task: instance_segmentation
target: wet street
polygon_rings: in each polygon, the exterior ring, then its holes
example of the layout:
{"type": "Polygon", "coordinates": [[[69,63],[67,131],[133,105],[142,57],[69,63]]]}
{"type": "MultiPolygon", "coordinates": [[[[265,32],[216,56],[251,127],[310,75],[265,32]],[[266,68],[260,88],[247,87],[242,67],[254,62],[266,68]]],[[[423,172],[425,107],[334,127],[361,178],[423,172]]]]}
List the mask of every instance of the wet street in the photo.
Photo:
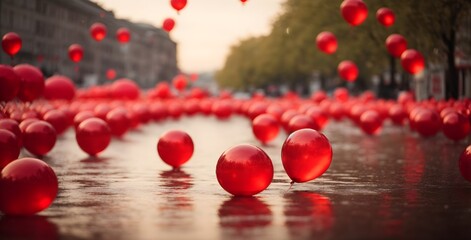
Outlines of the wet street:
{"type": "MultiPolygon", "coordinates": [[[[196,116],[146,125],[128,134],[121,140],[114,139],[108,149],[95,158],[89,158],[77,146],[72,128],[59,139],[56,146],[44,160],[54,168],[59,180],[59,194],[50,208],[32,217],[0,217],[0,239],[245,239],[469,239],[471,235],[471,184],[461,177],[458,167],[459,156],[469,142],[452,143],[441,134],[429,139],[424,139],[404,128],[395,127],[387,123],[380,135],[375,137],[366,136],[349,122],[330,122],[324,132],[331,142],[333,149],[332,165],[323,176],[308,183],[296,184],[290,189],[290,180],[283,169],[280,156],[281,147],[286,136],[283,132],[273,143],[262,147],[272,159],[275,170],[274,182],[264,191],[254,197],[233,197],[222,189],[217,182],[215,171],[216,162],[223,151],[236,144],[247,143],[261,146],[252,134],[249,121],[241,117],[232,117],[226,121],[219,121],[212,117],[196,116]],[[173,128],[189,132],[195,144],[195,154],[180,171],[174,171],[159,159],[156,149],[157,140],[162,133],[173,128]]],[[[24,151],[21,156],[29,156],[24,151]]]]}

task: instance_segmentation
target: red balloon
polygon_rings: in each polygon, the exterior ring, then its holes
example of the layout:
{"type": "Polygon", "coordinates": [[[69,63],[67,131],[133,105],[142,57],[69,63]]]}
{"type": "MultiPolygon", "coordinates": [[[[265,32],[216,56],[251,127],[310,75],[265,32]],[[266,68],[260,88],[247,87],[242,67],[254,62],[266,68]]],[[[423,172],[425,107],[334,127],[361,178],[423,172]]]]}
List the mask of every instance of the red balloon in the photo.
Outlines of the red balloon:
{"type": "Polygon", "coordinates": [[[18,141],[14,133],[4,129],[0,129],[0,170],[2,169],[8,164],[14,160],[17,159],[20,153],[20,148],[18,145],[18,141]]]}
{"type": "Polygon", "coordinates": [[[129,30],[126,28],[122,27],[117,30],[116,35],[117,40],[122,44],[128,43],[130,40],[131,36],[129,30]]]}
{"type": "Polygon", "coordinates": [[[277,137],[279,133],[280,127],[278,122],[276,118],[269,114],[261,114],[256,117],[252,122],[252,131],[256,138],[262,142],[262,144],[265,144],[271,141],[277,137]]]}
{"type": "Polygon", "coordinates": [[[68,51],[69,57],[72,61],[77,63],[80,62],[83,57],[83,49],[81,45],[77,44],[73,44],[69,46],[68,51]]]}
{"type": "Polygon", "coordinates": [[[172,82],[174,87],[179,91],[181,91],[185,89],[188,83],[186,76],[182,74],[180,74],[173,78],[172,82]]]}
{"type": "Polygon", "coordinates": [[[55,129],[52,125],[45,121],[38,120],[38,121],[32,123],[28,126],[23,134],[23,139],[24,147],[31,153],[38,156],[43,156],[47,154],[54,146],[56,142],[57,137],[55,129]]]}
{"type": "Polygon", "coordinates": [[[416,74],[422,72],[425,66],[425,60],[421,53],[416,50],[412,49],[408,49],[401,54],[401,64],[404,70],[411,74],[416,74]]]}
{"type": "Polygon", "coordinates": [[[316,38],[316,40],[317,48],[322,51],[328,54],[331,54],[336,52],[338,45],[336,37],[333,33],[325,31],[320,33],[319,33],[316,38]]]}
{"type": "Polygon", "coordinates": [[[329,140],[321,133],[312,129],[301,129],[290,134],[283,144],[281,152],[282,163],[286,172],[293,182],[297,182],[300,183],[312,180],[322,175],[330,166],[332,159],[332,149],[329,140]]]}
{"type": "Polygon", "coordinates": [[[441,127],[441,120],[439,115],[434,110],[426,109],[420,109],[416,114],[413,120],[414,122],[414,126],[417,131],[421,136],[426,137],[430,137],[435,135],[440,131],[441,127]]]}
{"type": "Polygon", "coordinates": [[[33,158],[23,158],[14,161],[7,165],[0,173],[0,211],[8,215],[31,215],[41,211],[49,207],[56,197],[58,190],[58,181],[56,175],[51,167],[41,160],[33,158]]]}
{"type": "Polygon", "coordinates": [[[340,77],[349,82],[353,82],[357,79],[359,72],[358,68],[357,67],[354,62],[346,60],[344,60],[339,64],[337,69],[340,76],[340,77]]]}
{"type": "Polygon", "coordinates": [[[13,69],[13,68],[7,65],[1,65],[0,63],[0,102],[6,101],[10,101],[16,97],[20,89],[20,79],[13,69]]]}
{"type": "Polygon", "coordinates": [[[386,40],[386,46],[389,53],[393,56],[397,58],[401,57],[402,53],[407,50],[407,42],[405,38],[402,35],[398,34],[391,34],[386,40]]]}
{"type": "Polygon", "coordinates": [[[163,23],[162,27],[165,31],[169,32],[173,29],[175,25],[175,21],[171,18],[166,18],[163,23]]]}
{"type": "Polygon", "coordinates": [[[308,116],[303,114],[299,114],[291,118],[288,124],[289,133],[291,133],[301,129],[311,129],[318,130],[320,129],[313,120],[308,116]]]}
{"type": "Polygon", "coordinates": [[[126,109],[122,108],[118,108],[111,110],[106,116],[106,121],[108,124],[110,128],[112,136],[113,135],[119,137],[123,136],[129,129],[130,125],[130,120],[128,116],[128,112],[126,109]]]}
{"type": "Polygon", "coordinates": [[[6,53],[12,57],[17,54],[20,50],[22,46],[22,40],[19,35],[13,32],[8,32],[10,33],[5,34],[2,39],[2,47],[5,53],[6,53]]]}
{"type": "Polygon", "coordinates": [[[60,110],[50,110],[43,116],[43,120],[46,121],[52,125],[56,131],[56,135],[60,135],[65,132],[69,126],[69,122],[65,113],[60,110]]]}
{"type": "Polygon", "coordinates": [[[27,64],[19,64],[21,65],[16,65],[13,69],[19,78],[20,82],[20,86],[18,94],[18,98],[23,101],[27,101],[29,102],[34,100],[38,98],[43,94],[45,86],[45,82],[44,77],[41,71],[37,68],[31,65],[27,64]]]}
{"type": "Polygon", "coordinates": [[[366,19],[368,14],[368,10],[366,5],[363,1],[359,0],[344,0],[341,5],[340,7],[341,9],[341,13],[343,17],[349,24],[353,26],[357,26],[363,23],[366,19]]]}
{"type": "Polygon", "coordinates": [[[461,174],[467,181],[471,182],[471,145],[469,145],[462,153],[460,156],[459,163],[459,169],[461,174]]]}
{"type": "Polygon", "coordinates": [[[18,147],[21,148],[23,144],[22,143],[23,136],[22,133],[21,129],[19,127],[19,123],[12,119],[0,119],[0,129],[8,130],[9,131],[15,135],[17,142],[18,147]]]}
{"type": "Polygon", "coordinates": [[[178,12],[186,6],[187,2],[187,0],[171,0],[170,2],[172,7],[178,12]]]}
{"type": "Polygon", "coordinates": [[[46,99],[51,100],[59,100],[57,99],[72,100],[75,96],[75,91],[76,91],[74,83],[68,77],[60,75],[56,75],[47,79],[45,83],[44,95],[46,99]]]}
{"type": "Polygon", "coordinates": [[[443,124],[443,132],[446,137],[450,139],[455,141],[459,141],[466,138],[469,135],[470,131],[470,122],[468,118],[462,114],[458,112],[450,112],[444,117],[442,122],[443,124]]]}
{"type": "Polygon", "coordinates": [[[393,11],[391,9],[387,8],[384,7],[377,10],[376,15],[377,20],[383,25],[386,27],[392,26],[394,24],[395,20],[395,15],[393,11]]]}
{"type": "Polygon", "coordinates": [[[108,69],[106,72],[106,76],[108,80],[112,80],[116,78],[116,71],[113,69],[108,69]]]}
{"type": "Polygon", "coordinates": [[[93,117],[81,122],[76,130],[76,140],[80,148],[85,152],[92,156],[94,156],[101,152],[107,148],[111,140],[111,132],[109,127],[107,123],[101,119],[93,117]]]}
{"type": "Polygon", "coordinates": [[[117,80],[112,84],[111,89],[112,94],[114,98],[126,99],[133,100],[139,98],[140,92],[138,85],[133,81],[129,79],[125,78],[122,78],[117,80]]]}
{"type": "Polygon", "coordinates": [[[160,157],[165,163],[175,168],[178,168],[189,160],[193,154],[194,149],[194,145],[192,140],[190,136],[185,132],[177,130],[173,130],[164,133],[159,139],[157,145],[157,150],[160,157]]]}
{"type": "Polygon", "coordinates": [[[377,111],[373,110],[366,110],[368,111],[363,112],[360,117],[360,126],[361,128],[366,134],[373,135],[379,134],[382,128],[382,125],[383,121],[377,111]]]}
{"type": "Polygon", "coordinates": [[[222,188],[231,194],[238,196],[251,196],[259,193],[267,188],[273,180],[274,170],[272,162],[268,155],[261,149],[255,146],[246,144],[242,144],[230,148],[222,153],[217,163],[216,172],[217,179],[222,188]]]}
{"type": "Polygon", "coordinates": [[[106,37],[107,29],[105,25],[101,23],[96,23],[92,24],[89,30],[92,37],[95,41],[101,41],[106,37]]]}

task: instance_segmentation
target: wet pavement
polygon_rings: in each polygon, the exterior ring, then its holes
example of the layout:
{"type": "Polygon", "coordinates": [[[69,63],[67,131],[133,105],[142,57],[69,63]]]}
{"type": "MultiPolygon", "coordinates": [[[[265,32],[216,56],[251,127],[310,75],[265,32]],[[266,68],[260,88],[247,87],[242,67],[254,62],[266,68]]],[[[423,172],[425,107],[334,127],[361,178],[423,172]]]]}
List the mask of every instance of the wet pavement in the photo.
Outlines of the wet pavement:
{"type": "Polygon", "coordinates": [[[142,126],[137,130],[129,133],[121,140],[114,139],[109,147],[97,158],[90,158],[80,150],[75,141],[74,131],[70,130],[58,140],[56,147],[43,159],[52,166],[59,178],[59,195],[50,208],[32,217],[0,217],[0,239],[288,239],[469,239],[471,235],[471,184],[462,178],[458,169],[458,157],[470,141],[453,143],[441,135],[428,139],[423,139],[404,128],[398,128],[387,124],[379,136],[369,137],[348,122],[330,122],[324,132],[332,144],[334,156],[332,164],[324,175],[308,183],[296,184],[289,190],[290,180],[283,170],[280,157],[281,146],[286,135],[282,134],[271,144],[262,147],[273,160],[275,171],[273,183],[264,191],[254,197],[234,198],[222,189],[216,180],[215,167],[220,154],[229,147],[243,143],[259,144],[252,135],[249,121],[240,117],[233,117],[226,121],[219,121],[212,117],[198,116],[142,126]],[[195,152],[191,160],[179,171],[174,171],[160,160],[156,151],[158,136],[170,129],[185,130],[191,135],[195,144],[195,152]]]}

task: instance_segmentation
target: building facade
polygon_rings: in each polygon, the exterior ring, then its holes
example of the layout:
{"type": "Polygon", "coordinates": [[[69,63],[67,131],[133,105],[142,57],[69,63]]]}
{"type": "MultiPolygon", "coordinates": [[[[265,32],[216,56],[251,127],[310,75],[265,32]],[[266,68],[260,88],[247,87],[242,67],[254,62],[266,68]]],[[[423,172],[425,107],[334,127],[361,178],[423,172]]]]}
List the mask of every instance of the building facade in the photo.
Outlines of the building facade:
{"type": "MultiPolygon", "coordinates": [[[[13,64],[28,63],[40,67],[45,75],[60,74],[68,76],[81,86],[91,85],[106,82],[106,73],[108,69],[116,70],[117,78],[126,77],[134,80],[143,88],[153,87],[158,81],[169,80],[178,73],[176,54],[176,43],[170,39],[168,34],[161,29],[148,24],[135,23],[125,20],[116,18],[112,12],[104,9],[97,4],[86,0],[0,0],[0,35],[2,36],[8,32],[15,32],[21,36],[23,43],[21,50],[14,58],[13,64]],[[95,22],[100,22],[107,26],[107,36],[101,42],[97,42],[90,36],[89,27],[95,22]],[[77,65],[68,58],[68,47],[75,43],[80,44],[84,50],[84,57],[77,65]],[[115,36],[117,29],[123,27],[128,28],[131,34],[131,40],[126,44],[122,44],[117,41],[115,36]]],[[[11,58],[2,51],[0,55],[0,64],[11,64],[11,58]]]]}

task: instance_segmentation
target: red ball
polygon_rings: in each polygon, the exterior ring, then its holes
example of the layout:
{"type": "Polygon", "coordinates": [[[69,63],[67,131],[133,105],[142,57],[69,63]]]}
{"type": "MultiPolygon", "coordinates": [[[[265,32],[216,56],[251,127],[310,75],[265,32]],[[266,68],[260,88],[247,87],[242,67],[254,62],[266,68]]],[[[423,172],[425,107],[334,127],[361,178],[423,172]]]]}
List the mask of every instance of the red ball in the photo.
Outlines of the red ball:
{"type": "Polygon", "coordinates": [[[44,77],[41,71],[37,68],[31,65],[27,64],[19,64],[21,65],[16,65],[13,69],[18,76],[20,80],[20,88],[18,94],[18,98],[23,101],[32,101],[42,96],[45,86],[45,82],[44,77]]]}
{"type": "Polygon", "coordinates": [[[218,161],[216,168],[216,173],[217,179],[222,188],[231,194],[238,196],[251,196],[261,192],[269,186],[273,179],[274,171],[272,162],[268,155],[261,149],[255,146],[245,144],[241,144],[230,148],[222,153],[218,161]]]}
{"type": "Polygon", "coordinates": [[[393,25],[395,21],[395,15],[393,11],[391,9],[382,7],[384,8],[377,9],[376,16],[377,19],[383,26],[388,27],[393,25]]]}
{"type": "Polygon", "coordinates": [[[15,72],[12,67],[11,67],[7,65],[1,65],[0,63],[0,102],[9,101],[15,98],[17,95],[20,89],[20,78],[15,72]]]}
{"type": "Polygon", "coordinates": [[[299,114],[291,118],[291,119],[288,124],[289,133],[291,133],[301,129],[311,129],[318,130],[320,129],[313,120],[308,116],[303,114],[299,114]]]}
{"type": "Polygon", "coordinates": [[[5,34],[2,39],[2,47],[5,52],[6,53],[12,57],[17,54],[20,50],[22,46],[22,40],[19,35],[13,32],[8,32],[10,33],[5,34]]]}
{"type": "Polygon", "coordinates": [[[133,81],[129,79],[125,78],[122,78],[117,80],[112,84],[111,89],[112,94],[114,98],[123,99],[135,100],[135,99],[139,98],[140,92],[138,85],[133,81]]]}
{"type": "Polygon", "coordinates": [[[21,148],[23,144],[22,142],[23,138],[23,135],[21,130],[17,121],[10,119],[0,119],[0,129],[8,130],[9,131],[15,135],[17,142],[18,147],[21,148]]]}
{"type": "Polygon", "coordinates": [[[130,33],[128,29],[123,27],[124,28],[119,28],[116,33],[116,37],[118,41],[122,44],[128,43],[129,42],[131,37],[130,33]]]}
{"type": "Polygon", "coordinates": [[[159,139],[157,145],[157,150],[160,157],[165,163],[175,168],[178,168],[189,160],[193,154],[194,149],[194,145],[192,140],[190,136],[186,133],[182,131],[177,130],[173,130],[164,133],[159,139]]]}
{"type": "Polygon", "coordinates": [[[367,110],[361,114],[360,121],[360,126],[361,128],[366,134],[373,135],[379,134],[382,128],[382,125],[383,121],[377,111],[373,110],[367,110]]]}
{"type": "Polygon", "coordinates": [[[2,169],[8,164],[14,160],[17,159],[20,153],[20,147],[18,146],[18,142],[16,137],[13,133],[9,131],[4,129],[0,129],[0,170],[2,169]]]}
{"type": "Polygon", "coordinates": [[[353,26],[357,26],[363,23],[366,19],[368,14],[368,10],[366,5],[363,1],[359,0],[344,0],[341,5],[340,7],[341,9],[341,13],[343,17],[349,24],[353,26]]]}
{"type": "Polygon", "coordinates": [[[450,139],[455,141],[459,141],[466,138],[469,135],[470,131],[470,122],[468,118],[462,114],[458,112],[450,112],[444,117],[442,122],[443,124],[443,132],[446,137],[450,139]]]}
{"type": "Polygon", "coordinates": [[[30,118],[23,120],[19,125],[19,127],[22,133],[24,133],[25,132],[27,127],[32,123],[37,121],[40,119],[34,118],[30,118]]]}
{"type": "Polygon", "coordinates": [[[471,145],[469,145],[462,153],[459,160],[459,169],[461,174],[466,180],[471,182],[471,145]]]}
{"type": "Polygon", "coordinates": [[[282,146],[281,157],[283,166],[286,172],[293,182],[304,182],[312,180],[322,175],[329,167],[332,161],[332,149],[329,140],[321,133],[312,129],[301,129],[289,135],[282,146]]]}
{"type": "Polygon", "coordinates": [[[74,125],[75,129],[76,127],[77,129],[80,124],[81,123],[87,119],[95,117],[94,113],[91,111],[83,111],[76,114],[73,120],[74,125]]]}
{"type": "Polygon", "coordinates": [[[0,211],[8,215],[31,215],[41,211],[49,207],[56,197],[58,190],[58,181],[56,175],[51,167],[41,160],[33,158],[23,158],[14,161],[7,165],[0,173],[0,211]]]}
{"type": "Polygon", "coordinates": [[[404,125],[408,118],[408,115],[406,111],[402,105],[398,104],[394,104],[396,105],[391,106],[389,110],[388,109],[389,116],[394,125],[400,126],[404,125]]]}
{"type": "Polygon", "coordinates": [[[434,110],[426,109],[420,109],[416,114],[413,120],[414,120],[414,126],[417,131],[421,136],[426,137],[430,137],[435,135],[440,131],[441,127],[441,120],[439,115],[434,110]]]}
{"type": "Polygon", "coordinates": [[[73,44],[69,46],[68,51],[69,57],[72,61],[77,63],[80,62],[83,57],[83,49],[81,45],[77,44],[73,44]]]}
{"type": "Polygon", "coordinates": [[[262,142],[262,144],[265,144],[271,141],[277,137],[279,133],[280,127],[280,126],[276,118],[269,114],[262,114],[258,116],[252,121],[252,131],[256,138],[262,142]]]}
{"type": "Polygon", "coordinates": [[[56,142],[57,137],[55,129],[52,125],[45,121],[38,120],[38,121],[32,123],[28,126],[23,134],[23,142],[24,146],[29,152],[38,156],[43,156],[47,154],[54,146],[56,142]]]}
{"type": "Polygon", "coordinates": [[[128,112],[126,109],[122,108],[117,108],[115,109],[110,111],[106,116],[106,122],[108,123],[112,135],[119,137],[123,136],[129,129],[130,127],[130,120],[128,116],[128,112]]]}
{"type": "Polygon", "coordinates": [[[172,7],[178,12],[186,6],[187,2],[187,0],[171,0],[170,2],[172,7]]]}
{"type": "Polygon", "coordinates": [[[188,83],[187,79],[185,75],[180,74],[173,78],[172,82],[174,87],[179,91],[181,91],[185,89],[188,83]]]}
{"type": "Polygon", "coordinates": [[[340,87],[342,88],[337,88],[334,92],[334,97],[337,101],[344,102],[348,101],[349,97],[349,92],[346,88],[340,87]]]}
{"type": "Polygon", "coordinates": [[[94,23],[90,28],[90,33],[92,37],[95,41],[101,41],[106,37],[107,29],[105,25],[101,23],[94,23]]]}
{"type": "Polygon", "coordinates": [[[116,78],[116,74],[117,75],[115,70],[113,69],[108,69],[106,72],[106,76],[108,80],[112,80],[116,78]]]}
{"type": "Polygon", "coordinates": [[[51,100],[56,100],[60,99],[67,100],[71,100],[75,97],[75,93],[76,91],[75,86],[71,79],[65,76],[60,75],[56,75],[47,79],[45,83],[44,95],[46,99],[51,100]]]}
{"type": "Polygon", "coordinates": [[[222,101],[217,101],[212,104],[212,111],[213,113],[218,119],[223,120],[228,119],[232,114],[233,110],[229,100],[220,100],[222,101]]]}
{"type": "Polygon", "coordinates": [[[389,53],[393,56],[397,58],[401,57],[402,53],[407,50],[407,42],[405,38],[402,35],[398,34],[391,34],[386,40],[386,46],[389,53]]]}
{"type": "Polygon", "coordinates": [[[318,49],[325,53],[330,54],[335,53],[337,49],[338,45],[336,37],[333,33],[325,31],[320,33],[319,33],[316,38],[316,44],[318,49]]]}
{"type": "Polygon", "coordinates": [[[412,49],[408,49],[401,54],[401,64],[404,70],[411,74],[415,74],[419,73],[423,71],[425,67],[425,60],[421,53],[416,50],[412,49]]]}
{"type": "Polygon", "coordinates": [[[63,134],[67,129],[69,126],[69,122],[66,115],[60,110],[50,110],[43,116],[43,120],[46,121],[52,125],[56,131],[56,134],[59,135],[63,134]]]}
{"type": "Polygon", "coordinates": [[[92,156],[94,156],[106,149],[110,143],[111,139],[111,132],[109,127],[107,123],[101,119],[93,117],[81,122],[76,130],[76,139],[79,146],[82,150],[92,156]]]}
{"type": "Polygon", "coordinates": [[[345,60],[346,61],[342,61],[338,66],[337,70],[340,77],[349,82],[353,82],[357,79],[359,72],[359,71],[355,63],[351,61],[345,60]]]}
{"type": "Polygon", "coordinates": [[[163,23],[162,27],[165,31],[169,32],[173,29],[175,25],[175,21],[171,18],[166,18],[163,23]]]}
{"type": "Polygon", "coordinates": [[[310,106],[306,112],[306,115],[310,117],[314,122],[317,125],[318,129],[316,130],[322,130],[327,125],[329,118],[328,120],[328,116],[321,107],[316,106],[312,106],[311,108],[310,106]]]}

